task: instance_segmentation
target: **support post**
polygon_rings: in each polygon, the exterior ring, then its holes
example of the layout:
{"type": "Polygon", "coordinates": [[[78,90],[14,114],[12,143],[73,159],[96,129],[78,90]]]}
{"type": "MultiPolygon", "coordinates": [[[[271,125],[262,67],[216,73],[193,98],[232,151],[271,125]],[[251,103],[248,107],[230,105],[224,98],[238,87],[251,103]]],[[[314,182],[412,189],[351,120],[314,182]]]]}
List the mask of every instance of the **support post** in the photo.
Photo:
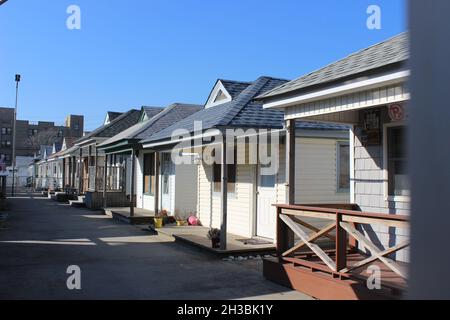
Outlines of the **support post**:
{"type": "Polygon", "coordinates": [[[63,158],[62,163],[62,188],[65,193],[66,190],[66,164],[66,160],[67,159],[63,158]]]}
{"type": "Polygon", "coordinates": [[[226,138],[224,134],[222,143],[221,154],[221,187],[221,221],[220,244],[220,250],[227,250],[227,214],[228,184],[228,178],[227,155],[227,147],[226,138]]]}
{"type": "Polygon", "coordinates": [[[159,185],[160,157],[159,152],[155,152],[154,155],[154,159],[155,159],[154,163],[155,169],[154,168],[155,180],[154,200],[154,212],[156,216],[159,212],[159,185]]]}
{"type": "Polygon", "coordinates": [[[68,174],[69,172],[68,184],[71,189],[73,189],[73,161],[71,156],[70,155],[68,159],[69,163],[69,170],[68,174]]]}
{"type": "Polygon", "coordinates": [[[108,154],[105,153],[104,162],[103,182],[103,208],[106,209],[107,207],[107,174],[108,158],[108,154]]]}
{"type": "MultiPolygon", "coordinates": [[[[286,127],[287,130],[286,135],[286,190],[287,204],[295,204],[295,146],[296,135],[295,120],[286,120],[286,127]]],[[[286,227],[282,221],[278,221],[279,217],[277,215],[277,241],[282,241],[280,249],[284,252],[293,246],[295,242],[294,239],[294,232],[290,228],[286,227]]]]}
{"type": "Polygon", "coordinates": [[[286,176],[287,198],[287,202],[292,205],[295,204],[295,139],[296,141],[295,132],[295,120],[287,120],[286,125],[287,129],[286,142],[286,176]]]}
{"type": "Polygon", "coordinates": [[[83,177],[82,168],[82,149],[81,147],[79,153],[78,170],[78,194],[82,194],[82,175],[83,177]]]}
{"type": "Polygon", "coordinates": [[[94,191],[97,192],[98,192],[99,189],[97,176],[98,174],[98,150],[96,147],[95,153],[94,170],[94,191]]]}
{"type": "Polygon", "coordinates": [[[131,179],[130,202],[130,217],[133,217],[134,215],[135,201],[134,202],[135,194],[135,185],[136,165],[136,151],[133,147],[131,155],[131,163],[132,161],[131,168],[131,179]]]}

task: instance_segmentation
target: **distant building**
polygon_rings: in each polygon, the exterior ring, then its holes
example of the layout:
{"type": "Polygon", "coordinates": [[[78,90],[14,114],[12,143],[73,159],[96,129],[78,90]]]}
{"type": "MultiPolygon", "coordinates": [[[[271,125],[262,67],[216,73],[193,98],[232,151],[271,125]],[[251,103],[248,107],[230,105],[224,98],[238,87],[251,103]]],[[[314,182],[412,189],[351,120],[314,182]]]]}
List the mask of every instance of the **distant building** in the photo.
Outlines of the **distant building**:
{"type": "MultiPolygon", "coordinates": [[[[65,125],[61,126],[57,126],[54,122],[41,121],[34,123],[24,120],[17,120],[16,125],[17,134],[16,135],[16,155],[19,157],[34,157],[34,155],[40,151],[40,145],[52,145],[57,144],[61,145],[65,137],[72,138],[79,138],[83,136],[84,128],[84,117],[79,115],[68,115],[65,120],[65,125]]],[[[0,108],[0,155],[4,157],[7,166],[11,166],[12,162],[13,132],[14,112],[14,108],[0,108]]]]}

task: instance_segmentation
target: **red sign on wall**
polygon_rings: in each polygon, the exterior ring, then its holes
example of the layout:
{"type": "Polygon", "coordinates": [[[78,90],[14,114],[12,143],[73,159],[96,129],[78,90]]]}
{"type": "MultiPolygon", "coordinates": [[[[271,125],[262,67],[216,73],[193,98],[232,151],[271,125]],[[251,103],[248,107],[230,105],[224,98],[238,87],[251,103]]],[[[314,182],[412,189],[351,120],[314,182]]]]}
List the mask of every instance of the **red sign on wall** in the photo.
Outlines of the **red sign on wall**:
{"type": "Polygon", "coordinates": [[[389,106],[388,111],[390,119],[395,122],[402,121],[406,119],[406,114],[404,106],[401,104],[393,104],[389,106]]]}

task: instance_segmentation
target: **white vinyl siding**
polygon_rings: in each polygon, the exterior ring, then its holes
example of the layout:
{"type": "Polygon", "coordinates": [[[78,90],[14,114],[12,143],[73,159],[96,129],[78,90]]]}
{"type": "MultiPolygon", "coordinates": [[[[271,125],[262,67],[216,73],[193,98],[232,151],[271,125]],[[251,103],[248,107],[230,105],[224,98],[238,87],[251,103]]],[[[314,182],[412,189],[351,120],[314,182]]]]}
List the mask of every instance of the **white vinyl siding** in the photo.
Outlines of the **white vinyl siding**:
{"type": "MultiPolygon", "coordinates": [[[[364,91],[351,93],[336,97],[325,99],[319,101],[296,105],[285,109],[285,119],[295,119],[319,116],[320,115],[335,114],[339,117],[345,115],[344,111],[348,111],[361,109],[379,105],[405,101],[409,99],[409,95],[405,83],[376,88],[364,91]]],[[[341,121],[345,123],[349,121],[341,121]]]]}
{"type": "MultiPolygon", "coordinates": [[[[228,232],[245,237],[251,237],[253,232],[252,223],[253,202],[254,166],[250,165],[237,165],[236,186],[236,192],[228,197],[228,232]]],[[[221,200],[220,194],[212,194],[212,166],[202,163],[199,167],[199,177],[198,216],[204,226],[216,228],[220,228],[221,200]]]]}
{"type": "Polygon", "coordinates": [[[296,138],[296,174],[295,197],[296,203],[316,204],[325,203],[349,203],[349,191],[342,192],[338,190],[337,175],[337,157],[338,155],[337,150],[338,144],[336,140],[332,139],[318,139],[296,138]]]}
{"type": "MultiPolygon", "coordinates": [[[[349,192],[337,192],[337,185],[337,139],[297,138],[296,161],[296,202],[311,203],[349,203],[349,192]]],[[[236,192],[228,197],[228,232],[243,237],[254,237],[254,224],[256,177],[256,165],[237,165],[236,192]]],[[[221,204],[220,194],[212,194],[212,166],[201,163],[198,168],[198,203],[197,208],[198,216],[204,226],[218,228],[220,227],[221,204]]],[[[279,168],[276,178],[275,190],[276,194],[276,202],[282,204],[286,203],[287,196],[286,191],[285,170],[286,164],[285,145],[280,145],[279,162],[279,168]]]]}

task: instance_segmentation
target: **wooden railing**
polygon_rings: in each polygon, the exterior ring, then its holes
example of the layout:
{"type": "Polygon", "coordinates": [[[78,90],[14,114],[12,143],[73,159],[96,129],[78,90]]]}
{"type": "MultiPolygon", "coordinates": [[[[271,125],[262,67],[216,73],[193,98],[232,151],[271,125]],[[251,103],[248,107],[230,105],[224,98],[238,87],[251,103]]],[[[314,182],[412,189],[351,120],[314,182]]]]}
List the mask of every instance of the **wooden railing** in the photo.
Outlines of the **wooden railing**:
{"type": "Polygon", "coordinates": [[[400,243],[384,250],[380,249],[358,229],[358,225],[372,225],[381,224],[385,226],[409,229],[409,218],[404,216],[362,212],[357,210],[357,205],[327,204],[319,207],[307,205],[276,205],[277,209],[277,254],[280,259],[315,270],[329,273],[339,277],[348,276],[351,271],[379,260],[399,276],[406,279],[406,274],[396,261],[392,260],[388,256],[409,246],[409,241],[400,243]],[[366,257],[350,266],[347,260],[347,254],[357,252],[358,246],[370,251],[371,256],[366,257]],[[317,239],[326,238],[334,243],[331,250],[324,250],[317,243],[317,239]],[[327,222],[324,227],[318,227],[306,220],[313,218],[327,222]],[[313,262],[304,257],[317,256],[322,263],[313,262]],[[310,252],[306,255],[302,250],[309,246],[310,252]],[[298,243],[294,243],[294,233],[299,239],[298,243]],[[309,229],[312,233],[308,234],[305,229],[309,229]]]}

